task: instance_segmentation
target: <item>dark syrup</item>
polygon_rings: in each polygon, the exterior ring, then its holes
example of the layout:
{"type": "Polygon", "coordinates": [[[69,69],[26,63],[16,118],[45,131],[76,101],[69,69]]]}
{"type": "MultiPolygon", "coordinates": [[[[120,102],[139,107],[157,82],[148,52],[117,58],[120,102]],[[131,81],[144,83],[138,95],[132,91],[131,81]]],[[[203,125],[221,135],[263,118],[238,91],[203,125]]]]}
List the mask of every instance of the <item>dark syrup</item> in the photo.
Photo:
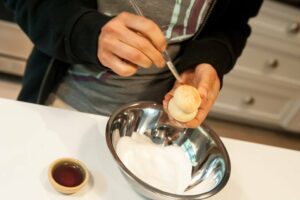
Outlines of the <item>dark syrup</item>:
{"type": "Polygon", "coordinates": [[[83,182],[84,178],[84,173],[80,166],[77,165],[77,164],[66,162],[65,162],[56,166],[52,172],[54,180],[59,184],[66,187],[74,187],[79,185],[83,182]]]}

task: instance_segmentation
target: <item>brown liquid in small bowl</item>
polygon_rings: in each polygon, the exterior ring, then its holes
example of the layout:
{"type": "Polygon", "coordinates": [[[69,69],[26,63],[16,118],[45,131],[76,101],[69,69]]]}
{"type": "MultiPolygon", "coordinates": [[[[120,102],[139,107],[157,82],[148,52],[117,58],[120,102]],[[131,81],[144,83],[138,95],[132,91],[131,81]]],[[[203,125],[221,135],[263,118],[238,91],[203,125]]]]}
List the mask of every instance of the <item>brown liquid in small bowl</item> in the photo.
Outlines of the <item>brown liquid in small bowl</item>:
{"type": "Polygon", "coordinates": [[[85,174],[81,167],[74,163],[67,162],[63,162],[54,168],[52,174],[54,179],[57,183],[66,187],[74,187],[79,185],[83,182],[85,174]]]}
{"type": "Polygon", "coordinates": [[[62,193],[69,194],[74,193],[81,189],[88,181],[89,176],[88,173],[87,168],[80,161],[70,158],[63,158],[57,160],[53,162],[49,168],[48,175],[49,180],[53,187],[58,191],[62,193]]]}

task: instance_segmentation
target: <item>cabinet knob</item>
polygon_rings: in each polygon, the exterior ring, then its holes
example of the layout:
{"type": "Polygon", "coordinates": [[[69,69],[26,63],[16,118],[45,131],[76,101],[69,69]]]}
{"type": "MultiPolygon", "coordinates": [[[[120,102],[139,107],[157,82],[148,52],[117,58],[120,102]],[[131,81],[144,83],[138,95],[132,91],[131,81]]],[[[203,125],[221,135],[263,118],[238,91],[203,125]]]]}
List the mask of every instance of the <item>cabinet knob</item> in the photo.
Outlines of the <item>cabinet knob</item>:
{"type": "Polygon", "coordinates": [[[270,59],[266,61],[265,65],[270,68],[273,68],[274,69],[278,67],[279,63],[279,61],[277,59],[273,58],[274,59],[270,59]]]}
{"type": "Polygon", "coordinates": [[[300,23],[299,22],[295,22],[287,26],[287,32],[291,34],[295,34],[299,32],[300,28],[300,23]]]}
{"type": "Polygon", "coordinates": [[[243,98],[242,101],[245,105],[253,105],[255,102],[255,98],[252,96],[247,96],[243,98]]]}

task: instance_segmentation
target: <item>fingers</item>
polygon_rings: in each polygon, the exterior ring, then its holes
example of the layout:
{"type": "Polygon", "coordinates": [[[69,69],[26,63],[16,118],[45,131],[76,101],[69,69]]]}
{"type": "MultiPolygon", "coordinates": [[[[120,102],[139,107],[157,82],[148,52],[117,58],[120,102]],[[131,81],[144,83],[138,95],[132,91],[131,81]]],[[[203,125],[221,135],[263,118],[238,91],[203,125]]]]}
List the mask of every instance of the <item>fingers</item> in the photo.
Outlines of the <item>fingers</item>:
{"type": "Polygon", "coordinates": [[[116,57],[120,58],[117,61],[124,60],[128,61],[127,65],[122,65],[123,67],[128,66],[130,67],[129,71],[132,71],[132,67],[136,65],[141,67],[148,68],[153,64],[159,67],[165,67],[165,61],[161,53],[166,47],[166,42],[163,33],[156,24],[152,21],[143,17],[124,12],[115,17],[102,27],[98,43],[98,50],[97,54],[100,62],[107,67],[116,70],[115,72],[120,75],[125,74],[131,74],[125,70],[127,69],[122,69],[123,73],[119,73],[120,68],[116,66],[112,66],[112,63],[118,63],[120,67],[120,62],[115,61],[116,57]],[[109,61],[110,56],[114,56],[114,61],[109,61]]]}
{"type": "Polygon", "coordinates": [[[131,76],[136,73],[137,69],[137,66],[131,63],[125,61],[121,59],[115,55],[111,53],[106,53],[102,55],[107,55],[107,57],[102,57],[102,64],[105,66],[110,66],[111,70],[115,72],[117,74],[124,77],[131,76]]]}
{"type": "Polygon", "coordinates": [[[166,49],[167,44],[164,35],[156,23],[144,17],[138,16],[130,13],[124,12],[120,14],[120,18],[124,21],[127,27],[142,34],[143,35],[148,38],[155,47],[162,52],[166,49]]]}
{"type": "Polygon", "coordinates": [[[165,95],[163,102],[163,106],[165,110],[167,110],[169,101],[173,98],[173,93],[174,89],[172,90],[165,95]]]}
{"type": "Polygon", "coordinates": [[[142,53],[149,58],[152,62],[154,64],[158,67],[160,67],[160,68],[165,66],[165,61],[160,51],[156,49],[150,41],[144,37],[141,36],[132,31],[133,30],[125,29],[121,34],[120,41],[136,49],[142,53]]]}
{"type": "Polygon", "coordinates": [[[186,123],[186,126],[189,127],[194,128],[198,126],[203,123],[203,122],[207,116],[212,104],[212,102],[208,99],[202,99],[202,102],[198,110],[198,112],[195,118],[192,120],[186,123]]]}
{"type": "Polygon", "coordinates": [[[202,100],[202,103],[199,109],[197,116],[195,117],[195,121],[190,123],[196,123],[200,124],[204,121],[216,100],[219,93],[220,86],[220,82],[217,74],[213,67],[209,65],[205,65],[201,70],[200,72],[201,74],[201,78],[198,84],[198,90],[202,100]]]}
{"type": "MultiPolygon", "coordinates": [[[[195,70],[188,70],[182,73],[181,76],[185,84],[189,84],[197,88],[200,95],[202,101],[197,113],[196,117],[192,120],[183,124],[186,127],[195,128],[199,126],[204,121],[212,107],[219,93],[220,86],[220,82],[218,76],[216,72],[212,66],[207,64],[201,64],[196,67],[195,70]]],[[[165,97],[163,103],[165,108],[167,108],[167,104],[172,96],[170,97],[169,92],[165,97]]],[[[175,82],[173,90],[180,85],[175,82]]]]}
{"type": "Polygon", "coordinates": [[[137,65],[141,67],[147,68],[151,67],[152,63],[152,62],[147,56],[137,49],[125,44],[125,43],[118,41],[109,40],[105,42],[106,45],[110,45],[110,49],[111,53],[115,55],[124,60],[126,60],[137,65]]]}

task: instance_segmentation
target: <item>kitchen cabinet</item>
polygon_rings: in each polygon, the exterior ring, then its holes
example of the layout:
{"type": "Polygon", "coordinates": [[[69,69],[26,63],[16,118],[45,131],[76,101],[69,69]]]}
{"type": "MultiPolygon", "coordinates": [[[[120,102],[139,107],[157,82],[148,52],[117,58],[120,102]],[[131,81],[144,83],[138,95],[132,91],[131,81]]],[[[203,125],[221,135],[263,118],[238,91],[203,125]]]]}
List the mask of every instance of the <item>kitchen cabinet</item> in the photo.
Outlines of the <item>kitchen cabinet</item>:
{"type": "Polygon", "coordinates": [[[3,20],[0,20],[0,72],[2,72],[18,76],[22,76],[24,72],[27,59],[31,51],[32,47],[32,43],[19,27],[18,25],[12,22],[7,21],[3,20]]]}
{"type": "Polygon", "coordinates": [[[252,28],[252,33],[242,54],[233,70],[229,74],[225,76],[223,88],[216,102],[209,115],[213,117],[273,128],[285,130],[300,133],[300,9],[296,8],[272,1],[264,1],[261,9],[257,17],[250,20],[250,24],[252,28]]]}

